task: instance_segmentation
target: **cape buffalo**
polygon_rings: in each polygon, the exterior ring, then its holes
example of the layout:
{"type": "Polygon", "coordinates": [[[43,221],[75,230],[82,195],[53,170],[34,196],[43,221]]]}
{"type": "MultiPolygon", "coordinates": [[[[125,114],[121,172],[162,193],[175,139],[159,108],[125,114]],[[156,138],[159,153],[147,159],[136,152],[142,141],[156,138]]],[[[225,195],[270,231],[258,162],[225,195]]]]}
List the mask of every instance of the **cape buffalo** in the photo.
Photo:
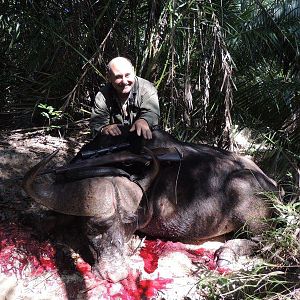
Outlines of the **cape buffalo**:
{"type": "MultiPolygon", "coordinates": [[[[134,231],[138,230],[153,237],[185,242],[196,242],[224,235],[231,232],[235,232],[245,227],[254,235],[260,234],[267,226],[265,220],[272,216],[272,208],[264,194],[277,191],[276,183],[271,179],[251,160],[233,153],[208,146],[181,142],[162,130],[154,130],[152,139],[144,144],[150,151],[144,152],[142,143],[139,149],[130,149],[87,159],[81,159],[80,155],[88,150],[96,150],[102,145],[122,144],[122,138],[116,137],[97,136],[89,145],[84,147],[70,165],[56,170],[60,177],[53,183],[39,184],[34,181],[51,157],[45,159],[27,173],[23,183],[24,189],[33,199],[47,207],[63,214],[74,215],[84,220],[86,234],[95,259],[94,269],[104,278],[115,282],[127,277],[128,269],[125,263],[124,244],[134,231]],[[162,149],[174,149],[162,155],[162,149]],[[154,157],[151,151],[158,157],[154,157]]],[[[241,245],[230,241],[216,254],[220,264],[227,260],[229,255],[242,249],[241,245]]]]}

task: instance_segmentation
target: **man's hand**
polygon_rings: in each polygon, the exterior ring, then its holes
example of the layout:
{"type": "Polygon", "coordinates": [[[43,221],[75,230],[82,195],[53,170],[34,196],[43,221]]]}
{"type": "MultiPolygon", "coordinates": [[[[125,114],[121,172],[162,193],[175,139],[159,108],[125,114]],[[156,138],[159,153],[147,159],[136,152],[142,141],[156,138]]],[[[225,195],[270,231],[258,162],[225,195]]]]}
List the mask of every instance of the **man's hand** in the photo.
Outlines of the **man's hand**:
{"type": "Polygon", "coordinates": [[[148,124],[146,120],[142,119],[137,119],[139,120],[135,121],[133,125],[129,131],[131,132],[136,131],[138,136],[141,136],[141,133],[145,139],[152,139],[152,133],[148,124]]]}
{"type": "Polygon", "coordinates": [[[108,125],[102,128],[101,133],[101,134],[106,135],[116,136],[121,135],[121,131],[118,126],[117,124],[110,124],[112,125],[108,125]]]}

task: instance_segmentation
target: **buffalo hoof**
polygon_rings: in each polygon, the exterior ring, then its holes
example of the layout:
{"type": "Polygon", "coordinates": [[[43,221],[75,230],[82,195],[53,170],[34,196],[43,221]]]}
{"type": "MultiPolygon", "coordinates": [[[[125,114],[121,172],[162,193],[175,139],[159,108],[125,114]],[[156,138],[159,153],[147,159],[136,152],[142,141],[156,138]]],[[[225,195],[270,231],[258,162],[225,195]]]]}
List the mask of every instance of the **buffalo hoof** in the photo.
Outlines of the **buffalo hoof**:
{"type": "Polygon", "coordinates": [[[220,247],[215,253],[215,260],[218,267],[227,267],[233,264],[237,261],[237,257],[235,252],[231,249],[227,247],[220,247]]]}
{"type": "Polygon", "coordinates": [[[217,250],[214,255],[215,256],[215,260],[218,267],[227,267],[237,262],[237,261],[240,256],[251,255],[258,249],[258,244],[255,242],[250,240],[244,239],[236,239],[228,241],[224,244],[224,245],[217,250]]]}

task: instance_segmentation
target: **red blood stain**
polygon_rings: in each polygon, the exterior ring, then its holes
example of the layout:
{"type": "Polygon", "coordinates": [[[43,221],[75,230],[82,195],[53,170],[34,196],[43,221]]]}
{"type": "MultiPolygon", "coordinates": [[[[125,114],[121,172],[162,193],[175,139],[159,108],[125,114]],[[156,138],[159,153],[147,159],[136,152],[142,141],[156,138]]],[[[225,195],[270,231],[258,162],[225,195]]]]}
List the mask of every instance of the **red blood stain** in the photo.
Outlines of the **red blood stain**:
{"type": "MultiPolygon", "coordinates": [[[[0,224],[0,272],[9,275],[14,275],[20,278],[31,276],[38,276],[47,271],[56,271],[55,258],[55,248],[48,242],[39,242],[34,238],[30,229],[18,226],[14,224],[0,224]]],[[[80,258],[78,258],[75,265],[76,268],[84,278],[89,280],[93,285],[89,289],[90,293],[94,287],[101,285],[107,291],[102,295],[108,299],[135,300],[144,298],[148,299],[156,296],[158,291],[167,288],[165,287],[174,280],[169,278],[141,279],[141,273],[135,274],[130,274],[126,279],[121,282],[122,288],[120,292],[111,296],[111,288],[113,284],[105,281],[99,278],[92,273],[91,266],[80,258]]],[[[217,270],[220,274],[229,273],[228,269],[217,268],[213,258],[213,252],[202,248],[193,250],[189,249],[183,243],[164,242],[160,240],[150,241],[146,240],[145,245],[140,251],[140,255],[144,260],[144,268],[147,273],[152,273],[157,269],[159,258],[165,256],[169,253],[174,252],[180,252],[185,254],[194,262],[199,262],[203,263],[211,270],[217,270]]]]}
{"type": "Polygon", "coordinates": [[[99,278],[92,273],[92,269],[91,265],[85,262],[82,258],[78,258],[77,260],[76,258],[75,266],[76,270],[84,277],[88,279],[92,279],[94,281],[100,281],[100,278],[99,278]]]}
{"type": "Polygon", "coordinates": [[[203,248],[193,249],[188,249],[186,245],[179,242],[174,243],[169,241],[165,242],[158,240],[145,240],[145,246],[140,249],[140,255],[144,261],[144,269],[148,274],[153,273],[157,269],[158,265],[159,258],[167,255],[173,252],[179,252],[184,254],[191,259],[192,262],[197,263],[201,263],[207,266],[208,270],[215,270],[221,274],[227,274],[230,270],[226,268],[219,268],[216,264],[214,260],[214,251],[208,250],[203,248]]]}
{"type": "Polygon", "coordinates": [[[22,277],[26,275],[39,275],[46,271],[56,270],[55,260],[54,262],[55,249],[47,242],[40,243],[33,238],[29,229],[21,228],[14,224],[0,224],[0,271],[6,274],[15,275],[19,277],[22,277]]]}
{"type": "Polygon", "coordinates": [[[149,299],[156,296],[158,291],[166,288],[166,285],[173,282],[173,279],[156,277],[156,279],[141,279],[141,273],[135,274],[130,273],[128,277],[121,282],[124,289],[125,290],[112,296],[111,295],[111,299],[132,300],[149,299]]]}
{"type": "MultiPolygon", "coordinates": [[[[139,288],[140,294],[145,296],[148,298],[155,296],[159,290],[165,289],[167,284],[174,282],[172,281],[174,280],[170,279],[157,278],[153,280],[141,280],[139,283],[139,288]]],[[[142,297],[138,298],[136,299],[142,299],[140,298],[142,297]]]]}
{"type": "MultiPolygon", "coordinates": [[[[31,276],[38,276],[47,271],[56,271],[55,258],[55,248],[48,242],[40,242],[36,240],[32,234],[31,229],[18,226],[14,224],[0,224],[0,272],[9,275],[14,275],[20,278],[31,276]]],[[[106,291],[102,296],[108,299],[136,300],[144,298],[150,298],[155,296],[159,290],[165,289],[167,284],[172,282],[172,279],[157,278],[151,280],[141,279],[141,274],[132,274],[126,279],[121,282],[122,286],[120,293],[111,296],[111,289],[113,284],[105,281],[99,278],[92,273],[91,266],[79,257],[76,261],[75,267],[80,274],[92,284],[89,289],[89,293],[100,284],[106,291]]]]}
{"type": "Polygon", "coordinates": [[[165,242],[164,242],[157,240],[153,241],[147,240],[145,242],[145,246],[141,248],[140,252],[140,256],[143,258],[144,262],[144,269],[148,274],[152,273],[156,270],[158,266],[158,262],[159,258],[163,252],[163,247],[164,249],[165,242]]]}
{"type": "Polygon", "coordinates": [[[87,274],[91,272],[91,266],[83,260],[84,259],[79,258],[76,263],[76,269],[83,275],[87,274]]]}

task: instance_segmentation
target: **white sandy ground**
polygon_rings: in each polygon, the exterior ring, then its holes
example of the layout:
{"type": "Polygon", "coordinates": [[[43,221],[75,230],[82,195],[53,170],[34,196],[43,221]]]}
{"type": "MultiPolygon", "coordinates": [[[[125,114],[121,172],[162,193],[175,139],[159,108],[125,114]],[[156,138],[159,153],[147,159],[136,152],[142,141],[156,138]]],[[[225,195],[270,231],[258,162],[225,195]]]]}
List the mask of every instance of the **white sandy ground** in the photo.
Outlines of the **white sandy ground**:
{"type": "MultiPolygon", "coordinates": [[[[149,296],[149,290],[151,297],[143,297],[142,299],[206,299],[204,290],[199,289],[199,281],[204,280],[209,266],[212,262],[212,253],[223,244],[220,242],[206,242],[201,245],[186,245],[179,243],[168,242],[162,245],[157,267],[152,273],[148,274],[144,269],[144,263],[143,259],[140,255],[140,247],[144,245],[140,238],[135,236],[129,243],[130,265],[132,272],[128,279],[118,283],[110,283],[99,278],[88,272],[84,272],[84,285],[79,285],[85,288],[79,289],[76,294],[68,297],[67,286],[75,286],[83,279],[78,273],[63,275],[59,275],[55,268],[51,271],[46,271],[36,276],[32,274],[33,266],[29,263],[22,275],[14,273],[9,275],[2,270],[8,270],[2,261],[0,276],[0,300],[24,300],[44,300],[48,299],[63,300],[94,300],[111,299],[134,300],[139,300],[142,294],[138,290],[137,277],[141,281],[149,280],[149,286],[154,288],[153,293],[149,289],[144,293],[149,296]],[[199,260],[194,254],[192,260],[189,254],[198,249],[205,249],[204,255],[199,255],[199,260]],[[165,281],[167,284],[160,285],[159,283],[165,281]]],[[[242,257],[233,268],[234,270],[253,266],[253,262],[242,257]]],[[[78,263],[84,263],[78,255],[74,253],[74,260],[76,257],[78,263]]],[[[13,264],[17,267],[19,264],[16,258],[13,264]]],[[[17,249],[11,253],[18,253],[17,249]]],[[[158,240],[158,246],[162,243],[158,240]]],[[[22,256],[16,256],[21,260],[22,256]]]]}
{"type": "MultiPolygon", "coordinates": [[[[158,267],[152,274],[147,274],[144,270],[144,263],[137,251],[130,259],[130,264],[132,269],[142,273],[140,277],[142,280],[148,279],[150,280],[160,278],[162,279],[171,278],[174,282],[166,284],[166,288],[163,288],[155,293],[155,299],[183,299],[188,296],[191,299],[201,299],[197,288],[197,284],[199,280],[199,270],[185,254],[180,252],[174,252],[160,258],[158,262],[158,267]]],[[[0,272],[0,299],[7,300],[28,299],[41,300],[52,299],[63,300],[68,299],[65,287],[66,281],[73,283],[81,279],[77,274],[65,276],[63,281],[56,271],[50,271],[38,276],[28,276],[25,278],[19,278],[15,275],[6,275],[0,272]]],[[[136,299],[125,291],[123,285],[119,283],[112,284],[96,278],[92,276],[90,278],[86,275],[85,280],[85,290],[80,291],[75,299],[87,299],[92,300],[109,299],[114,298],[114,295],[121,294],[120,298],[116,297],[115,299],[136,299]]],[[[187,245],[188,249],[206,248],[207,249],[215,249],[219,247],[221,243],[212,242],[208,242],[200,246],[187,245]]]]}

